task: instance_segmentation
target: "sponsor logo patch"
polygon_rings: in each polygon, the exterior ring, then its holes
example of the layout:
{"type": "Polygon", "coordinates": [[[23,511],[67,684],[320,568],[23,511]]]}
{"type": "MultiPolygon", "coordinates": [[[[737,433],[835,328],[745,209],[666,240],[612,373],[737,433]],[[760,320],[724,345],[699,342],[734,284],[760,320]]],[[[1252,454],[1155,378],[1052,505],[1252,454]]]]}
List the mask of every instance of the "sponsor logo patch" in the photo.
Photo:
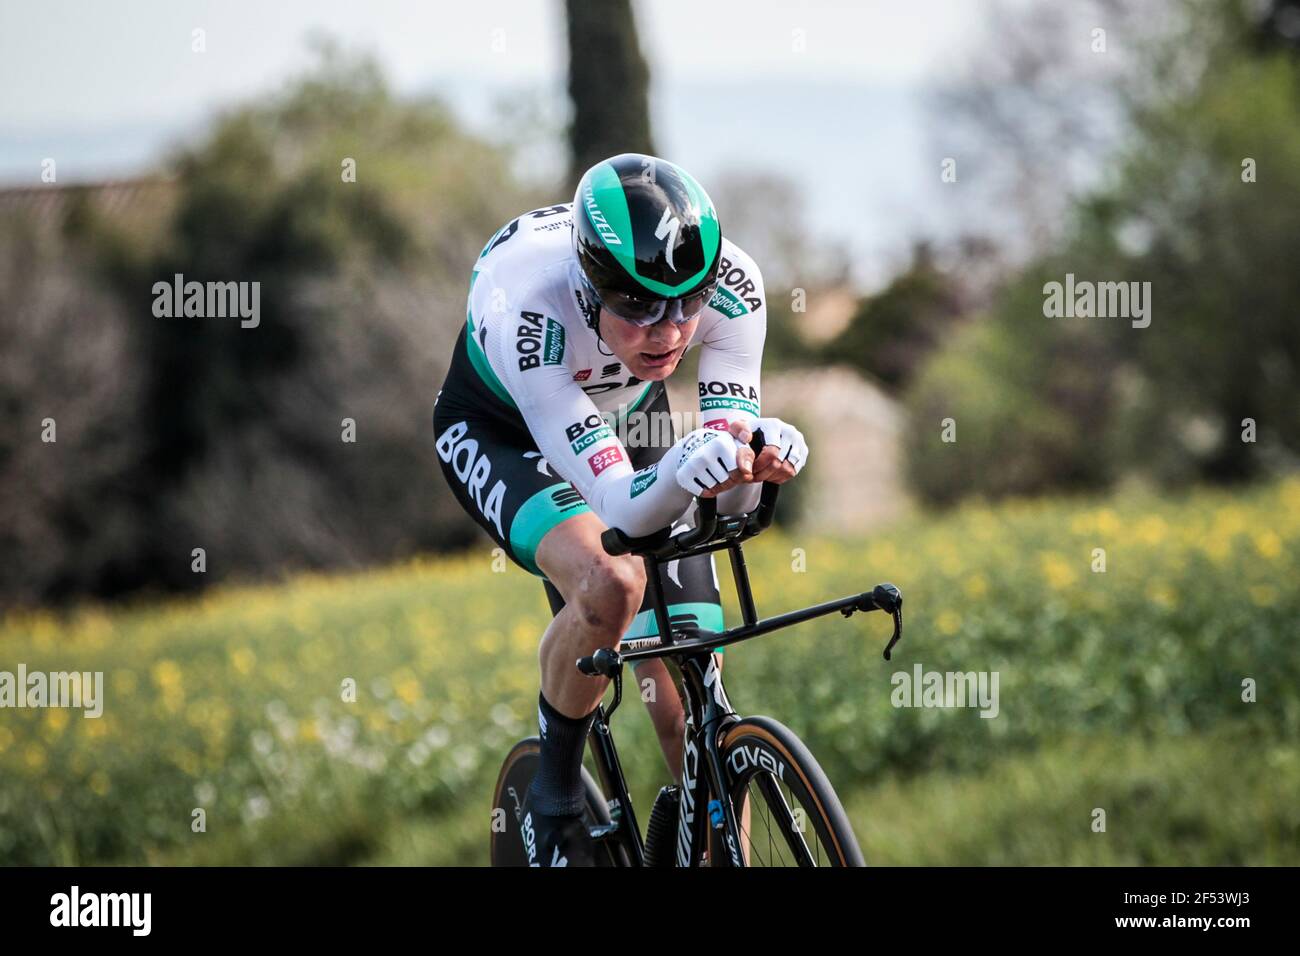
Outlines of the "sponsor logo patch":
{"type": "Polygon", "coordinates": [[[620,447],[615,445],[600,451],[587,460],[594,477],[598,475],[608,467],[624,460],[624,456],[620,447]]]}
{"type": "Polygon", "coordinates": [[[588,324],[594,323],[599,312],[599,308],[594,302],[590,302],[584,298],[582,291],[578,289],[573,289],[579,310],[588,324]]]}
{"type": "Polygon", "coordinates": [[[683,460],[699,448],[708,443],[714,441],[717,436],[715,432],[710,431],[702,434],[698,433],[694,433],[688,437],[683,446],[680,458],[683,460]]]}
{"type": "Polygon", "coordinates": [[[439,457],[448,465],[486,519],[492,522],[499,536],[504,537],[502,529],[502,508],[507,488],[505,483],[498,478],[488,491],[487,485],[491,476],[491,463],[486,454],[478,455],[478,440],[468,436],[469,424],[463,421],[454,424],[445,430],[435,443],[439,457]]]}
{"type": "Polygon", "coordinates": [[[612,432],[599,414],[592,414],[582,421],[567,426],[565,433],[575,455],[580,453],[594,444],[612,436],[612,432]]]}
{"type": "Polygon", "coordinates": [[[750,313],[749,307],[737,296],[723,286],[719,286],[715,291],[709,303],[710,307],[730,318],[736,318],[750,313]]]}
{"type": "Polygon", "coordinates": [[[571,484],[561,486],[551,493],[550,497],[558,511],[567,511],[586,503],[579,492],[571,484]]]}
{"type": "Polygon", "coordinates": [[[553,319],[548,318],[543,349],[543,363],[547,365],[557,365],[562,364],[565,348],[565,332],[563,326],[553,319]]]}
{"type": "Polygon", "coordinates": [[[565,348],[565,337],[563,325],[537,312],[522,311],[520,315],[521,321],[516,333],[516,350],[519,354],[518,364],[521,372],[543,365],[562,365],[565,348]]]}
{"type": "Polygon", "coordinates": [[[734,265],[728,258],[720,258],[718,273],[720,284],[731,288],[737,297],[747,305],[750,311],[759,309],[762,305],[762,300],[757,294],[758,290],[755,282],[748,277],[744,269],[734,265]]]}
{"type": "Polygon", "coordinates": [[[581,386],[583,391],[589,395],[594,395],[615,390],[622,388],[630,388],[642,384],[641,380],[632,375],[626,382],[615,381],[605,382],[599,382],[594,384],[581,386]]]}
{"type": "Polygon", "coordinates": [[[630,497],[633,498],[637,497],[647,489],[653,485],[657,478],[657,464],[637,472],[634,476],[630,488],[630,497]]]}
{"type": "Polygon", "coordinates": [[[732,382],[711,381],[699,383],[700,411],[727,408],[741,409],[758,418],[759,412],[758,392],[754,386],[746,387],[740,383],[732,382]]]}
{"type": "Polygon", "coordinates": [[[612,436],[612,432],[607,426],[603,426],[593,431],[586,434],[571,443],[571,447],[574,453],[578,454],[587,448],[596,443],[612,436]]]}

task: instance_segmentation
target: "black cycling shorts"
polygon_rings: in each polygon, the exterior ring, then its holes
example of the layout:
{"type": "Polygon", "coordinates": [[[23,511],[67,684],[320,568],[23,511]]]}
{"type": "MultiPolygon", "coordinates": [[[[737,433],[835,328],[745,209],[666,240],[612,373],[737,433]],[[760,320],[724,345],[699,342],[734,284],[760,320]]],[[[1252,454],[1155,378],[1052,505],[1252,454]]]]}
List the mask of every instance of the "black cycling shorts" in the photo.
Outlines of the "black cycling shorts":
{"type": "MultiPolygon", "coordinates": [[[[545,578],[535,559],[537,547],[546,533],[564,520],[591,510],[574,486],[554,473],[534,442],[517,410],[502,402],[481,380],[469,357],[463,328],[447,375],[434,407],[433,426],[441,469],[458,502],[516,564],[535,575],[545,578]]],[[[716,632],[724,628],[712,555],[701,555],[664,565],[661,576],[670,617],[716,632]]],[[[667,435],[664,443],[628,448],[630,465],[638,471],[660,460],[676,438],[667,435]]],[[[647,594],[626,638],[648,636],[658,632],[647,594]]],[[[653,384],[639,408],[649,413],[669,412],[668,394],[661,381],[653,384]]],[[[559,594],[547,583],[554,611],[559,594]]],[[[657,435],[668,430],[651,429],[657,435]]]]}

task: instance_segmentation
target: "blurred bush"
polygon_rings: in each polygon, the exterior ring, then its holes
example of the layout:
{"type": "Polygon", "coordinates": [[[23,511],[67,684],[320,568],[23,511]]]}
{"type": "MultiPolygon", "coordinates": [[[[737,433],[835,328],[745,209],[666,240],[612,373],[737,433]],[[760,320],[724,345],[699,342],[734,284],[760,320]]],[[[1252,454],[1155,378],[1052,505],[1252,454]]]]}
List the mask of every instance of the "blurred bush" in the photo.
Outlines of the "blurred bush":
{"type": "Polygon", "coordinates": [[[324,45],[314,68],[279,94],[227,112],[201,142],[174,156],[176,206],[160,241],[147,241],[101,216],[70,217],[66,233],[37,250],[18,223],[8,224],[0,283],[5,343],[3,395],[26,433],[5,437],[0,464],[0,527],[25,567],[5,569],[0,591],[8,599],[39,601],[87,592],[109,595],[147,585],[185,589],[233,574],[255,575],[299,567],[354,565],[468,541],[475,532],[438,475],[430,424],[433,401],[463,319],[468,272],[484,240],[512,215],[542,201],[513,179],[509,155],[461,131],[436,99],[397,100],[373,64],[324,45]],[[261,325],[244,330],[236,319],[155,318],[152,286],[179,273],[187,280],[260,282],[261,325]],[[58,419],[58,444],[38,445],[35,423],[47,414],[58,419]],[[190,552],[206,548],[208,575],[192,574],[190,552]],[[355,421],[356,443],[341,441],[345,418],[355,421]],[[345,160],[355,161],[355,182],[343,178],[345,160]]]}
{"type": "Polygon", "coordinates": [[[133,521],[139,501],[129,480],[144,449],[139,423],[143,369],[123,304],[94,269],[94,257],[81,245],[22,218],[0,222],[0,402],[6,425],[0,432],[0,571],[0,601],[67,596],[92,582],[109,583],[142,548],[142,529],[133,521]]]}
{"type": "MultiPolygon", "coordinates": [[[[923,499],[946,504],[961,496],[1039,493],[1052,488],[1098,487],[1135,473],[1168,486],[1196,481],[1236,482],[1295,467],[1300,458],[1300,327],[1294,312],[1300,297],[1300,195],[1300,60],[1293,49],[1258,46],[1255,23],[1234,3],[1182,3],[1183,24],[1208,48],[1192,57],[1178,30],[1147,43],[1148,82],[1127,102],[1129,138],[1109,163],[1107,182],[1074,204],[1064,235],[1015,273],[972,328],[949,334],[907,391],[914,429],[908,440],[910,472],[923,499]],[[1128,318],[1046,318],[1044,284],[1064,281],[1068,272],[1081,281],[1150,283],[1150,327],[1134,328],[1128,318]],[[948,417],[956,423],[956,442],[942,441],[941,422],[948,417]],[[1242,440],[1252,421],[1256,440],[1242,440]]],[[[912,304],[908,315],[925,327],[925,309],[912,304]]]]}
{"type": "Polygon", "coordinates": [[[957,278],[939,267],[930,244],[918,243],[914,248],[910,265],[878,293],[862,297],[846,328],[822,348],[821,359],[829,364],[846,359],[894,392],[906,386],[964,314],[957,278]]]}

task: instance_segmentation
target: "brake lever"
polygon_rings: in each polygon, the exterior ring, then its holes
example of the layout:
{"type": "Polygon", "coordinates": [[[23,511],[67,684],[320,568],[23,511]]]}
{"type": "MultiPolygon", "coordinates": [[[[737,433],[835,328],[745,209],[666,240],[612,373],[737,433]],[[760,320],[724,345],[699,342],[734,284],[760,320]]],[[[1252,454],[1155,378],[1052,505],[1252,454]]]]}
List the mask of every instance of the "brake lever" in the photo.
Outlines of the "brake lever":
{"type": "Polygon", "coordinates": [[[894,628],[893,634],[883,653],[884,659],[888,662],[891,658],[891,651],[901,638],[902,634],[902,613],[903,597],[900,590],[894,584],[887,583],[876,585],[872,590],[872,601],[878,607],[889,612],[893,620],[894,628]]]}
{"type": "Polygon", "coordinates": [[[901,638],[902,634],[902,620],[901,601],[900,606],[890,613],[894,623],[894,631],[892,636],[883,653],[884,659],[887,661],[891,660],[891,651],[901,638]]]}

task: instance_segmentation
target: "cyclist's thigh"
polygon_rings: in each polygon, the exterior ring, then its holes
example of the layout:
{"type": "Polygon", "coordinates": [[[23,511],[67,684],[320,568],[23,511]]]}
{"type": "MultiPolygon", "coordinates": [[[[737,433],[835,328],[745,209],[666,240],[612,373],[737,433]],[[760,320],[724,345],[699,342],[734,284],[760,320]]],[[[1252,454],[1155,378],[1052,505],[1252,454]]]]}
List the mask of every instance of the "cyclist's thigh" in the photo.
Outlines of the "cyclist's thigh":
{"type": "Polygon", "coordinates": [[[525,429],[512,427],[496,419],[470,414],[444,399],[435,410],[434,425],[440,467],[458,502],[514,562],[535,575],[542,575],[536,559],[538,545],[554,527],[577,517],[599,522],[573,486],[553,472],[525,429]]]}
{"type": "Polygon", "coordinates": [[[630,587],[645,587],[645,562],[631,554],[612,555],[604,553],[601,537],[607,526],[590,511],[552,527],[537,549],[537,563],[566,605],[578,593],[590,588],[600,579],[619,581],[630,587]]]}

